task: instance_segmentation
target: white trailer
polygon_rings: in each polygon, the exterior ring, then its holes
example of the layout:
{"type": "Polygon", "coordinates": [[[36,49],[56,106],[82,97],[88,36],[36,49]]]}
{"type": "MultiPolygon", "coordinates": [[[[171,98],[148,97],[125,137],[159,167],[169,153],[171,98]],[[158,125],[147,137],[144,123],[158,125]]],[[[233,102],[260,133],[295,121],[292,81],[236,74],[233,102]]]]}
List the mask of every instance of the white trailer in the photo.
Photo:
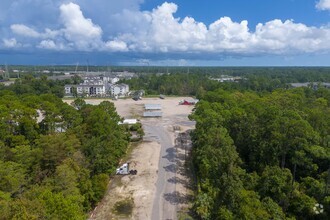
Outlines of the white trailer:
{"type": "Polygon", "coordinates": [[[119,175],[129,175],[127,174],[135,175],[137,174],[137,170],[130,170],[129,167],[129,163],[126,163],[124,164],[120,167],[116,169],[116,174],[119,175]]]}

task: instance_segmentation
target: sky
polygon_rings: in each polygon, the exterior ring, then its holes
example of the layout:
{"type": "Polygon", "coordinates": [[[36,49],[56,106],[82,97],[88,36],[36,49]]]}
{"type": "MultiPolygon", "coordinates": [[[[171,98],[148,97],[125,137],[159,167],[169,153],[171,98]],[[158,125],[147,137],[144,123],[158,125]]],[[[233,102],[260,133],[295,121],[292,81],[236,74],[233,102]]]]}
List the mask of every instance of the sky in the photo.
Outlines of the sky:
{"type": "Polygon", "coordinates": [[[43,65],[87,65],[130,65],[193,66],[330,66],[330,0],[175,0],[171,1],[149,0],[1,0],[0,11],[0,64],[43,65]]]}

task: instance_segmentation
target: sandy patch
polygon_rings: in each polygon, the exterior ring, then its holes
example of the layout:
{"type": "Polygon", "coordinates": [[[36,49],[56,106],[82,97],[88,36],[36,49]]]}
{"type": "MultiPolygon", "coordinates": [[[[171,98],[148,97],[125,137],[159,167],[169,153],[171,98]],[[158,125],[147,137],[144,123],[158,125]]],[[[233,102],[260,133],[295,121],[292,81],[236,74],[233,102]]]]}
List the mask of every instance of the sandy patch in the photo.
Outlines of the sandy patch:
{"type": "Polygon", "coordinates": [[[139,170],[137,175],[116,176],[111,181],[109,190],[101,202],[91,215],[90,219],[101,219],[99,220],[108,219],[150,219],[154,190],[155,192],[155,182],[157,178],[158,161],[160,146],[154,142],[147,143],[142,143],[132,151],[130,161],[131,169],[139,170]],[[114,207],[115,203],[129,198],[133,198],[134,204],[133,212],[131,216],[119,216],[114,213],[114,207]]]}

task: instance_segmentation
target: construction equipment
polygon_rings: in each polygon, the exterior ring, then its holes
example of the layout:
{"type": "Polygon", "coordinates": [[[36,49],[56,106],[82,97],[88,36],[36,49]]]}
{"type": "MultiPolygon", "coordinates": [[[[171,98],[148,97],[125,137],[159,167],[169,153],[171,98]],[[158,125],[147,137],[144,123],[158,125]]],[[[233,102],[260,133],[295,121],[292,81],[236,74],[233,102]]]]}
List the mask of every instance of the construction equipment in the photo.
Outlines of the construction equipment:
{"type": "Polygon", "coordinates": [[[124,164],[119,168],[116,169],[116,175],[135,175],[137,174],[137,170],[129,170],[129,164],[131,163],[126,163],[124,164]]]}

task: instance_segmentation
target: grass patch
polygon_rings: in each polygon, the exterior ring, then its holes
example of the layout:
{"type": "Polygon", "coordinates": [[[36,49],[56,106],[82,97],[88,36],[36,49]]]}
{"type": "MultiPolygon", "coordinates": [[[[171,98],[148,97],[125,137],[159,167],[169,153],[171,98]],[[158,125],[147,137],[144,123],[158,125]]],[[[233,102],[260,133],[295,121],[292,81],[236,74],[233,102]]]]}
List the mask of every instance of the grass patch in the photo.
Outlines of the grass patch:
{"type": "Polygon", "coordinates": [[[122,161],[128,161],[130,158],[133,150],[137,147],[138,147],[141,142],[141,141],[139,142],[130,142],[125,154],[122,158],[122,161]]]}
{"type": "Polygon", "coordinates": [[[114,206],[114,210],[115,214],[120,215],[127,216],[131,216],[133,211],[134,206],[134,202],[132,198],[127,198],[127,199],[116,202],[114,206]]]}

